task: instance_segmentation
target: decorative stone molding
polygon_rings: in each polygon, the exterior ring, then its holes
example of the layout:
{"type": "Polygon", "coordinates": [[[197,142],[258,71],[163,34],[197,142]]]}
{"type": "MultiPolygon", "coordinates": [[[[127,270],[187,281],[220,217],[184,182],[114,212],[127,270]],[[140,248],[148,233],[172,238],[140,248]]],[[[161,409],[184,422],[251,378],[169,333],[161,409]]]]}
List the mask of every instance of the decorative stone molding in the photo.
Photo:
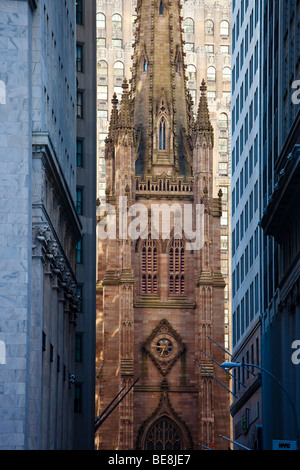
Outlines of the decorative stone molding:
{"type": "MultiPolygon", "coordinates": [[[[185,349],[185,346],[177,333],[171,326],[167,320],[163,319],[159,324],[152,332],[144,344],[144,348],[156,366],[163,376],[166,376],[185,349]],[[156,345],[161,341],[169,341],[169,350],[165,350],[157,351],[157,349],[162,347],[156,345]]],[[[163,349],[166,346],[162,346],[163,349]]]]}
{"type": "Polygon", "coordinates": [[[183,444],[185,450],[193,449],[193,440],[190,432],[186,424],[182,419],[175,411],[171,404],[169,397],[169,389],[167,380],[163,379],[160,390],[160,400],[158,405],[154,412],[145,420],[140,429],[137,436],[137,441],[136,448],[139,450],[145,450],[145,440],[148,432],[150,428],[155,422],[161,418],[167,417],[171,420],[178,426],[182,433],[183,444]]]}
{"type": "Polygon", "coordinates": [[[51,231],[51,229],[46,223],[34,225],[32,231],[32,238],[33,242],[32,249],[32,256],[40,258],[46,266],[45,274],[50,275],[53,279],[53,287],[62,289],[64,299],[68,304],[67,310],[73,315],[80,311],[80,298],[77,291],[77,281],[61,248],[51,231]]]}

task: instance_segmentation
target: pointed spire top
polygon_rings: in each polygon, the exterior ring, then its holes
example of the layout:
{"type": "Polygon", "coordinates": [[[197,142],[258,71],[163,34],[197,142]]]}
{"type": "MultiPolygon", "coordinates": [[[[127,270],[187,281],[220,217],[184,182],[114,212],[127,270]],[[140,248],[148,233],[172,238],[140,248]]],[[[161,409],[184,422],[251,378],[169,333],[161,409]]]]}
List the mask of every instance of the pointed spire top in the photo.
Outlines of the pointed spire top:
{"type": "Polygon", "coordinates": [[[113,109],[117,109],[118,103],[117,95],[116,92],[114,92],[113,97],[111,101],[113,106],[113,109]]]}
{"type": "Polygon", "coordinates": [[[118,101],[116,93],[114,93],[112,100],[112,109],[110,118],[108,135],[106,139],[106,147],[108,151],[113,149],[113,144],[115,140],[116,136],[116,132],[118,125],[118,111],[117,107],[118,105],[118,101]]]}
{"type": "Polygon", "coordinates": [[[200,88],[201,93],[198,110],[197,117],[195,125],[195,130],[196,134],[201,134],[202,137],[206,136],[205,137],[207,145],[213,147],[214,143],[214,133],[212,125],[210,120],[210,116],[208,107],[207,94],[207,86],[205,81],[203,78],[200,88]]]}
{"type": "Polygon", "coordinates": [[[122,86],[123,90],[122,98],[120,107],[119,118],[119,127],[126,128],[133,128],[132,110],[130,96],[129,87],[128,82],[126,78],[124,78],[122,86]]]}
{"type": "Polygon", "coordinates": [[[125,77],[122,85],[123,91],[118,118],[118,138],[123,139],[124,144],[126,141],[126,145],[133,145],[135,141],[135,128],[133,119],[132,104],[131,93],[129,89],[129,85],[127,80],[125,77]]]}
{"type": "Polygon", "coordinates": [[[128,82],[126,78],[127,77],[124,77],[122,85],[123,91],[123,92],[127,92],[129,87],[128,82]]]}
{"type": "Polygon", "coordinates": [[[201,94],[203,95],[205,94],[207,90],[207,86],[205,81],[203,78],[200,88],[201,94]]]}

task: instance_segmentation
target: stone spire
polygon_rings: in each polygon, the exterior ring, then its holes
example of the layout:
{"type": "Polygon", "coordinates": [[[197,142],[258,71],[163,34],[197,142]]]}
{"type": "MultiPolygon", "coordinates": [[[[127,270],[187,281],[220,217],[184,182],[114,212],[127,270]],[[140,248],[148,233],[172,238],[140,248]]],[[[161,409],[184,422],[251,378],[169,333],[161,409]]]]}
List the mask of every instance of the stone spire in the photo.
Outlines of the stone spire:
{"type": "Polygon", "coordinates": [[[214,134],[213,127],[210,120],[210,116],[208,107],[207,96],[206,91],[207,93],[207,87],[205,82],[203,78],[200,89],[201,93],[195,125],[194,132],[196,140],[198,138],[201,144],[206,141],[207,146],[213,148],[214,144],[214,134]]]}
{"type": "Polygon", "coordinates": [[[118,127],[118,111],[117,106],[118,108],[118,101],[116,93],[114,93],[112,100],[112,109],[110,118],[108,135],[106,139],[106,147],[107,151],[111,150],[113,147],[116,140],[116,131],[118,127]]]}
{"type": "Polygon", "coordinates": [[[133,119],[132,112],[132,103],[128,83],[125,77],[122,85],[123,91],[118,118],[118,136],[123,139],[123,144],[129,145],[133,145],[135,138],[135,132],[133,119]]]}
{"type": "Polygon", "coordinates": [[[181,5],[179,0],[138,0],[137,11],[136,34],[134,48],[132,75],[132,95],[134,102],[134,121],[138,136],[138,141],[136,169],[136,174],[160,174],[164,172],[175,175],[181,174],[187,176],[191,175],[191,167],[186,151],[183,135],[189,128],[189,106],[187,94],[183,46],[182,29],[181,5]]]}

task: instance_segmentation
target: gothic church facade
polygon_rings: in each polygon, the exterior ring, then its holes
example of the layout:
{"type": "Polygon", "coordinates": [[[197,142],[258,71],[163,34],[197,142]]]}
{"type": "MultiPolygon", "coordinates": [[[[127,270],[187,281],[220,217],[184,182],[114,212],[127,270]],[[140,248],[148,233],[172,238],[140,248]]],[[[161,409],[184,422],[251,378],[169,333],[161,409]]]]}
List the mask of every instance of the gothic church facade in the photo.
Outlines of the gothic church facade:
{"type": "MultiPolygon", "coordinates": [[[[124,79],[121,103],[114,94],[109,133],[106,142],[106,199],[108,211],[115,212],[116,236],[99,237],[98,256],[97,321],[96,363],[97,369],[96,408],[99,416],[123,387],[126,392],[138,378],[135,386],[98,430],[96,436],[96,449],[187,450],[213,446],[217,449],[228,448],[219,435],[229,436],[229,393],[222,384],[228,385],[225,373],[217,364],[224,361],[224,280],[221,273],[220,238],[220,218],[222,214],[222,193],[213,196],[213,158],[214,136],[207,105],[206,84],[202,82],[197,115],[194,119],[192,99],[187,89],[183,48],[181,6],[179,0],[140,0],[137,4],[137,14],[132,75],[129,83],[124,79]],[[201,243],[195,246],[185,231],[177,232],[178,218],[185,223],[187,209],[197,238],[195,222],[199,208],[201,213],[201,243]],[[138,235],[128,236],[128,227],[133,219],[132,206],[145,212],[143,228],[138,235]],[[162,224],[154,224],[153,207],[164,208],[163,216],[170,214],[171,228],[167,236],[162,232],[162,224]],[[124,219],[120,211],[120,201],[126,201],[125,212],[130,215],[124,219]]],[[[102,227],[110,219],[103,212],[98,218],[102,227]]]]}

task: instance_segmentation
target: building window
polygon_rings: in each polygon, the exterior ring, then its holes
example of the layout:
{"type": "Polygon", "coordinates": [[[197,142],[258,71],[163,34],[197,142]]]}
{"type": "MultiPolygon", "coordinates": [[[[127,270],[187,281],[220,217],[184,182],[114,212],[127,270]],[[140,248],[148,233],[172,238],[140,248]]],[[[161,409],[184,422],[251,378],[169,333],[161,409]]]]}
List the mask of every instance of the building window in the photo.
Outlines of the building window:
{"type": "Polygon", "coordinates": [[[155,450],[173,450],[177,451],[183,449],[183,442],[181,433],[179,429],[176,424],[172,420],[165,416],[154,423],[151,427],[147,434],[145,441],[145,445],[144,450],[154,451],[155,450]]]}
{"type": "Polygon", "coordinates": [[[79,215],[82,215],[83,213],[83,188],[77,188],[76,191],[76,208],[79,215]]]}
{"type": "Polygon", "coordinates": [[[149,238],[144,242],[142,250],[142,284],[141,288],[142,294],[158,294],[158,255],[156,243],[153,239],[152,241],[149,235],[149,238]]]}
{"type": "Polygon", "coordinates": [[[104,48],[106,47],[106,39],[104,38],[97,38],[97,47],[104,48]]]}
{"type": "Polygon", "coordinates": [[[76,261],[78,264],[82,264],[83,258],[82,240],[83,239],[80,239],[77,244],[76,247],[76,261]]]}
{"type": "Polygon", "coordinates": [[[207,98],[209,102],[212,102],[216,100],[216,92],[214,91],[207,91],[207,98]]]}
{"type": "Polygon", "coordinates": [[[220,188],[222,192],[222,202],[228,202],[228,188],[227,186],[224,186],[220,187],[220,188]]]}
{"type": "Polygon", "coordinates": [[[191,18],[186,18],[184,21],[184,33],[194,33],[194,20],[191,18]]]}
{"type": "Polygon", "coordinates": [[[230,81],[231,79],[231,69],[228,67],[224,67],[223,70],[223,80],[226,81],[230,81]]]}
{"type": "Polygon", "coordinates": [[[187,41],[184,45],[184,51],[187,52],[194,52],[194,43],[188,42],[187,41]]]}
{"type": "Polygon", "coordinates": [[[225,176],[229,175],[228,174],[228,163],[226,162],[220,162],[219,165],[219,174],[225,176]]]}
{"type": "Polygon", "coordinates": [[[221,221],[221,225],[223,226],[227,226],[228,224],[228,211],[222,211],[221,221]]]}
{"type": "Polygon", "coordinates": [[[79,333],[78,332],[75,336],[75,361],[78,362],[82,362],[83,356],[83,335],[79,333]]]}
{"type": "Polygon", "coordinates": [[[221,273],[226,276],[228,275],[228,260],[226,259],[222,259],[221,262],[221,273]]]}
{"type": "Polygon", "coordinates": [[[82,25],[83,23],[83,0],[76,0],[76,22],[77,24],[82,25]]]}
{"type": "Polygon", "coordinates": [[[163,15],[164,11],[163,4],[162,0],[161,0],[159,8],[159,15],[163,15]]]}
{"type": "Polygon", "coordinates": [[[79,72],[83,72],[83,45],[79,44],[77,44],[76,47],[76,71],[79,72]]]}
{"type": "Polygon", "coordinates": [[[187,69],[188,80],[196,80],[196,67],[193,65],[189,65],[188,64],[187,69]]]}
{"type": "Polygon", "coordinates": [[[228,117],[226,113],[221,113],[219,117],[219,127],[224,128],[222,129],[227,129],[228,127],[228,117]]]}
{"type": "Polygon", "coordinates": [[[120,61],[116,61],[114,65],[114,77],[123,77],[124,75],[124,64],[120,61]]]}
{"type": "Polygon", "coordinates": [[[81,119],[83,118],[83,91],[79,91],[78,89],[77,94],[77,100],[76,107],[77,117],[81,119]]]}
{"type": "Polygon", "coordinates": [[[108,72],[108,65],[106,61],[102,60],[100,60],[98,64],[99,66],[99,74],[100,78],[107,78],[108,72]]]}
{"type": "Polygon", "coordinates": [[[219,152],[222,153],[227,153],[228,151],[228,139],[226,138],[219,138],[219,152]]]}
{"type": "Polygon", "coordinates": [[[216,71],[215,67],[211,66],[209,68],[208,66],[207,73],[207,79],[208,81],[212,81],[215,82],[216,78],[216,71]]]}
{"type": "Polygon", "coordinates": [[[214,45],[208,44],[206,44],[205,47],[206,52],[209,54],[214,54],[214,45]]]}
{"type": "Polygon", "coordinates": [[[185,253],[183,244],[182,240],[175,239],[172,243],[169,250],[169,290],[170,294],[181,295],[185,293],[185,280],[184,276],[185,268],[185,253]]]}
{"type": "Polygon", "coordinates": [[[220,48],[220,52],[223,54],[228,54],[229,56],[229,46],[227,45],[221,45],[220,48]]]}
{"type": "Polygon", "coordinates": [[[224,251],[228,251],[228,235],[221,235],[221,250],[224,251]]]}
{"type": "Polygon", "coordinates": [[[159,126],[159,150],[163,150],[162,151],[166,150],[166,123],[164,118],[163,117],[160,121],[159,126]]]}
{"type": "Polygon", "coordinates": [[[229,36],[229,22],[225,20],[223,20],[222,22],[221,20],[220,27],[220,32],[221,36],[229,36]]]}
{"type": "Polygon", "coordinates": [[[112,17],[112,29],[116,31],[122,31],[122,19],[121,15],[117,14],[114,14],[112,17]]]}
{"type": "Polygon", "coordinates": [[[205,23],[205,34],[208,35],[214,35],[214,24],[212,20],[207,20],[205,23]]]}
{"type": "Polygon", "coordinates": [[[106,18],[104,14],[102,13],[98,13],[96,16],[96,27],[100,29],[105,29],[106,27],[106,18]]]}
{"type": "Polygon", "coordinates": [[[98,110],[97,114],[99,119],[106,120],[107,122],[108,118],[108,111],[106,110],[101,109],[99,110],[98,110]]]}
{"type": "Polygon", "coordinates": [[[108,97],[108,87],[105,85],[98,85],[97,88],[97,99],[100,100],[107,101],[108,97]]]}
{"type": "Polygon", "coordinates": [[[224,300],[228,300],[229,298],[229,290],[228,285],[225,285],[224,292],[224,300]]]}
{"type": "Polygon", "coordinates": [[[113,48],[122,48],[122,40],[120,39],[112,39],[112,44],[113,48]]]}
{"type": "Polygon", "coordinates": [[[77,159],[77,166],[79,167],[83,167],[83,139],[77,139],[77,151],[76,155],[77,159]]]}

